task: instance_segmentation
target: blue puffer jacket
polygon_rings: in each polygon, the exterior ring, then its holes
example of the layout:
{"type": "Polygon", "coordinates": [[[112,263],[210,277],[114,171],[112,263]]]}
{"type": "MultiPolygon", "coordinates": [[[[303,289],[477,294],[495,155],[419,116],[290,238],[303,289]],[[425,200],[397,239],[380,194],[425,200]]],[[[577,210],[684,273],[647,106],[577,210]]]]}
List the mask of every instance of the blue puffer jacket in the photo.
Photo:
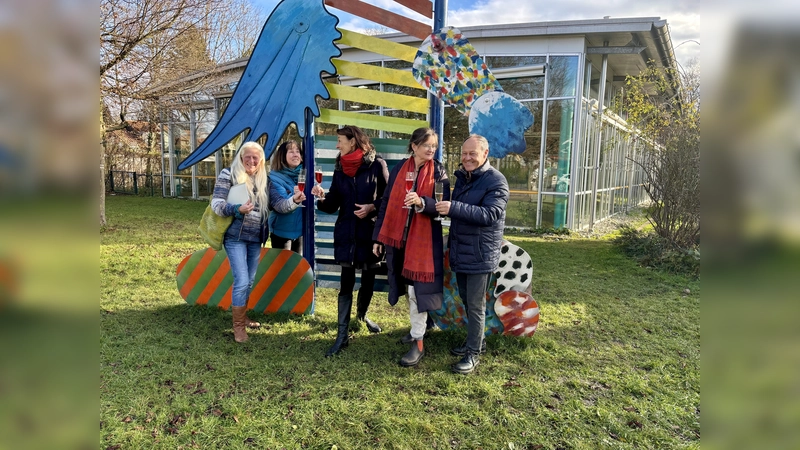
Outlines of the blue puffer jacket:
{"type": "Polygon", "coordinates": [[[459,273],[474,274],[489,273],[495,270],[499,262],[505,219],[505,212],[509,198],[509,190],[507,181],[503,174],[492,167],[487,160],[485,164],[469,174],[462,168],[455,172],[456,183],[452,194],[449,215],[451,222],[448,243],[450,250],[450,264],[453,271],[459,273]]]}

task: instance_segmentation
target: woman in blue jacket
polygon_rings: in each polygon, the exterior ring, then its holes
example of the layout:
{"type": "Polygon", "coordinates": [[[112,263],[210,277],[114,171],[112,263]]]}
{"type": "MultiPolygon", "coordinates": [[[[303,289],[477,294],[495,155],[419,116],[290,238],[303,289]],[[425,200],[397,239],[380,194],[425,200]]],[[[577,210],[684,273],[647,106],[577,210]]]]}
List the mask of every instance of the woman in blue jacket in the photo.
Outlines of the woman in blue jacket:
{"type": "Polygon", "coordinates": [[[338,139],[336,147],[340,152],[336,160],[330,191],[326,195],[320,185],[312,187],[312,194],[318,197],[317,209],[330,214],[339,212],[334,228],[334,258],[341,267],[341,278],[338,300],[338,334],[333,346],[326,352],[327,357],[338,353],[349,344],[348,330],[350,321],[356,270],[361,269],[361,284],[357,300],[357,320],[365,322],[370,332],[377,333],[381,331],[381,326],[365,317],[373,295],[376,270],[380,263],[380,258],[372,252],[372,239],[376,217],[380,208],[388,177],[388,169],[384,160],[378,156],[368,137],[362,130],[355,126],[345,126],[337,131],[338,139]]]}
{"type": "Polygon", "coordinates": [[[271,232],[271,248],[285,249],[302,254],[302,208],[298,207],[306,198],[305,194],[297,188],[298,174],[305,170],[302,152],[297,142],[293,140],[288,140],[279,146],[272,158],[271,169],[269,176],[269,198],[270,208],[274,213],[269,216],[269,228],[271,232]]]}

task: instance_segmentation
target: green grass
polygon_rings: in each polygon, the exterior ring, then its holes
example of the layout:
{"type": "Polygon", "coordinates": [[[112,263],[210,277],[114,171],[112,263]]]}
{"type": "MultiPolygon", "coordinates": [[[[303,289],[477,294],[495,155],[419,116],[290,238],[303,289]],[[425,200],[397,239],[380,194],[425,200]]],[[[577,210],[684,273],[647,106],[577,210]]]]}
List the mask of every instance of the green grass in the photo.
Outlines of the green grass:
{"type": "Polygon", "coordinates": [[[349,347],[337,358],[322,357],[335,337],[336,291],[318,288],[315,316],[262,316],[263,329],[249,332],[251,342],[241,345],[233,342],[230,311],[186,305],[176,290],[175,269],[182,257],[205,246],[195,230],[206,203],[157,198],[107,197],[108,226],[101,232],[100,448],[128,449],[294,448],[490,449],[699,448],[700,285],[697,281],[644,269],[614,249],[609,240],[520,236],[506,237],[527,250],[534,260],[533,295],[541,307],[540,328],[532,338],[488,337],[489,350],[474,373],[465,377],[448,371],[455,359],[447,350],[463,341],[465,330],[433,332],[426,340],[426,355],[418,367],[406,370],[396,363],[407,349],[397,341],[408,332],[407,306],[401,302],[392,309],[383,293],[376,294],[369,316],[385,328],[382,334],[371,335],[363,328],[355,333],[349,347]]]}

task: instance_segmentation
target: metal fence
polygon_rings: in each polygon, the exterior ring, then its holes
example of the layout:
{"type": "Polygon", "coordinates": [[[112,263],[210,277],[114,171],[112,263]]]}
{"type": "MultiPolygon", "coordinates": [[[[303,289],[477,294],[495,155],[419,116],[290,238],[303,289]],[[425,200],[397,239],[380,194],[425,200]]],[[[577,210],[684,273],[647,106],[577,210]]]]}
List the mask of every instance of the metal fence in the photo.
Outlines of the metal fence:
{"type": "Polygon", "coordinates": [[[163,188],[163,177],[159,174],[146,174],[129,171],[110,171],[106,181],[106,190],[109,192],[130,194],[144,196],[162,196],[163,188]]]}

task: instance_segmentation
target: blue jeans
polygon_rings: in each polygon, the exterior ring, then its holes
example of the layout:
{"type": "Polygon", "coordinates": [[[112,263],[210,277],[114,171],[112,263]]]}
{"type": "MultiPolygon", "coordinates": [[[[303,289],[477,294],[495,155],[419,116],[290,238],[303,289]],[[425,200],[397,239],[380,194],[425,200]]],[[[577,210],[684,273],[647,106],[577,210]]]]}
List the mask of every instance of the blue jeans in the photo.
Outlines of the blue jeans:
{"type": "Polygon", "coordinates": [[[485,331],[486,295],[487,288],[491,273],[481,274],[470,274],[456,273],[457,284],[459,295],[463,301],[467,315],[467,339],[466,343],[468,351],[476,355],[478,355],[483,342],[485,331]]]}
{"type": "Polygon", "coordinates": [[[237,307],[246,305],[260,259],[261,244],[257,242],[240,241],[226,238],[223,244],[230,262],[231,272],[233,276],[232,299],[232,306],[237,307]]]}

